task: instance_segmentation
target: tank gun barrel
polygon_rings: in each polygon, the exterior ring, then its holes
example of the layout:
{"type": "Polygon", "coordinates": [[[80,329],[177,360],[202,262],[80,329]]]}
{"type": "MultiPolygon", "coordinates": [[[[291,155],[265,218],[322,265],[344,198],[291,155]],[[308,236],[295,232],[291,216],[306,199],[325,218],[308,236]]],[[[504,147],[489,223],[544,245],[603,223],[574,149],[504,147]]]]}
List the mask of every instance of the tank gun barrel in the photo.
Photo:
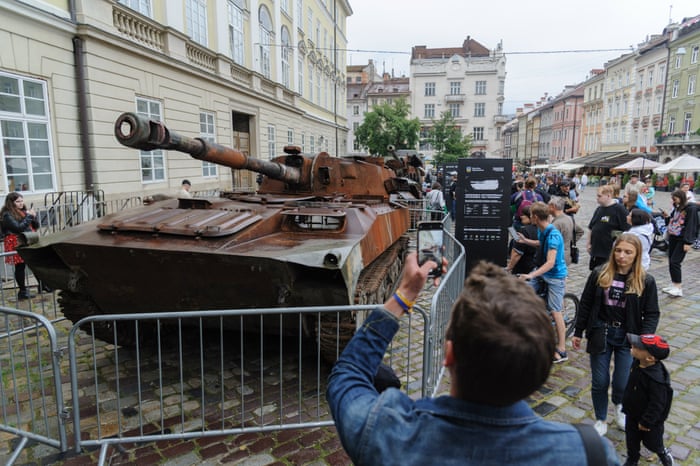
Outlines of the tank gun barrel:
{"type": "Polygon", "coordinates": [[[271,178],[294,184],[300,183],[301,173],[298,167],[290,166],[276,162],[263,160],[248,156],[237,150],[214,143],[207,142],[200,138],[190,138],[169,130],[162,122],[151,120],[130,112],[121,114],[116,121],[114,130],[116,139],[123,145],[133,148],[148,151],[156,149],[174,150],[187,153],[197,159],[236,169],[245,169],[264,174],[271,178]]]}

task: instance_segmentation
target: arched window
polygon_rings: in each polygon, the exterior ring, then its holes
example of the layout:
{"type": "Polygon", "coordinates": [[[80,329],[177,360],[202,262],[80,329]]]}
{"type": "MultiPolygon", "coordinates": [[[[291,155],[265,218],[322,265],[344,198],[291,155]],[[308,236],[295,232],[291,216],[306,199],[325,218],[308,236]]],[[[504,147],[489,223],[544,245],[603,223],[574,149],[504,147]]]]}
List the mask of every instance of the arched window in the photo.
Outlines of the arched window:
{"type": "Polygon", "coordinates": [[[270,14],[266,6],[261,5],[259,9],[260,42],[260,72],[267,78],[271,78],[270,51],[270,47],[273,41],[273,28],[270,14]]]}
{"type": "Polygon", "coordinates": [[[285,87],[290,88],[290,50],[290,37],[289,32],[286,26],[282,26],[281,33],[281,55],[282,79],[282,83],[285,87]]]}

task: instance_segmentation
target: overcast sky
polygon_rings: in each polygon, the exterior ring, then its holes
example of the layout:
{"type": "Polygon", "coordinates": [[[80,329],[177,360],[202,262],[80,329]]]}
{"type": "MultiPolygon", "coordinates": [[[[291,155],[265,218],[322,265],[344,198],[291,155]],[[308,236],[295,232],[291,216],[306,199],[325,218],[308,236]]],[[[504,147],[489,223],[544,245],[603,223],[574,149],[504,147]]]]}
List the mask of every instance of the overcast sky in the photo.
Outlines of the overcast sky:
{"type": "Polygon", "coordinates": [[[396,76],[409,75],[410,50],[414,45],[425,45],[430,48],[460,47],[468,35],[491,50],[501,41],[507,57],[504,112],[512,113],[525,103],[537,101],[546,91],[551,95],[559,94],[567,84],[576,84],[585,80],[591,69],[602,68],[605,62],[620,56],[625,51],[545,54],[541,51],[625,49],[643,42],[648,35],[660,34],[671,18],[675,22],[700,14],[700,1],[696,0],[589,0],[575,3],[561,0],[537,0],[525,1],[507,0],[478,2],[465,0],[410,0],[349,0],[354,14],[348,18],[348,64],[359,65],[374,59],[379,72],[392,70],[396,76]],[[507,54],[511,52],[540,52],[535,54],[507,54]],[[368,50],[373,52],[358,52],[353,50],[368,50]]]}

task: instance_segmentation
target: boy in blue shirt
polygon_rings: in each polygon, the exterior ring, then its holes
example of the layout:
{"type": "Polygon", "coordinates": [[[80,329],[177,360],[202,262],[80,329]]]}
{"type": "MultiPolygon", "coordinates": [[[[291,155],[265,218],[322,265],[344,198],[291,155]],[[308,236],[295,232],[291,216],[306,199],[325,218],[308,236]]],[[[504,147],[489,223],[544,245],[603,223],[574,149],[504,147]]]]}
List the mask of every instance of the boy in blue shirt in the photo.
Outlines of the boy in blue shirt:
{"type": "Polygon", "coordinates": [[[553,363],[560,363],[568,360],[566,349],[566,330],[564,320],[562,315],[563,299],[565,292],[565,281],[568,274],[565,258],[564,240],[560,232],[550,223],[548,206],[542,202],[537,202],[532,205],[530,210],[533,223],[538,227],[539,250],[537,260],[538,268],[532,272],[520,276],[526,280],[530,280],[535,291],[539,292],[544,282],[547,287],[547,308],[552,314],[555,324],[557,335],[557,347],[553,359],[553,363]]]}

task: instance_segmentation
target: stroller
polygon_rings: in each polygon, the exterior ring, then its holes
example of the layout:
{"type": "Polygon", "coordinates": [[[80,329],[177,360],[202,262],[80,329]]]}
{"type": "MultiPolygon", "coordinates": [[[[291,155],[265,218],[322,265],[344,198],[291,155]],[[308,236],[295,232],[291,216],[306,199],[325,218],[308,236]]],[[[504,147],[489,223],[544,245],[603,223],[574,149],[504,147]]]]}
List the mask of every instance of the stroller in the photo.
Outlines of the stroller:
{"type": "Polygon", "coordinates": [[[654,228],[654,235],[651,247],[653,249],[657,249],[663,252],[667,251],[668,247],[668,243],[665,238],[667,227],[664,217],[661,213],[653,213],[652,216],[652,224],[654,228]]]}

